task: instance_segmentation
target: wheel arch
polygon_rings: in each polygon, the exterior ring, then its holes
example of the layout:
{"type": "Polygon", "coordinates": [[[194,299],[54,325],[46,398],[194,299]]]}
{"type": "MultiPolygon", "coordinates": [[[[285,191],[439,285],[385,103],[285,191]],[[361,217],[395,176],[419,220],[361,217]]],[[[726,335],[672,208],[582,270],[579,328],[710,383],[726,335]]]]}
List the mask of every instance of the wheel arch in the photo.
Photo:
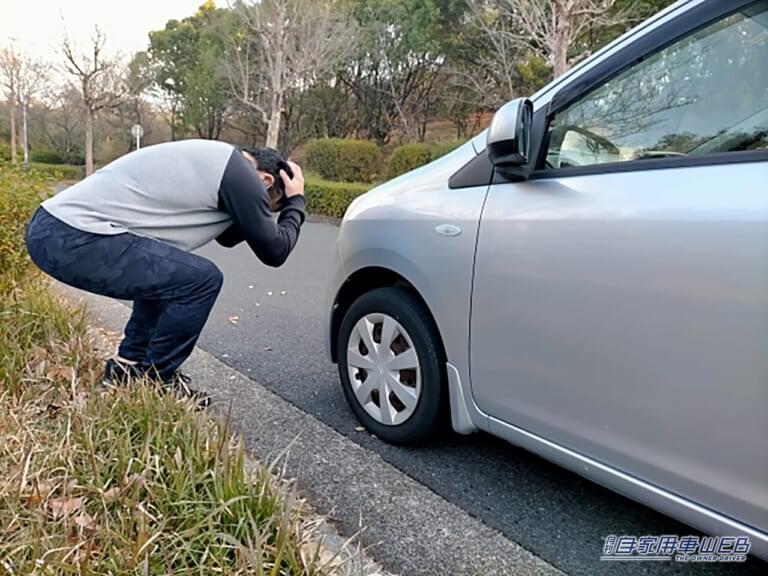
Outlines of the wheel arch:
{"type": "Polygon", "coordinates": [[[418,289],[404,276],[388,268],[377,266],[370,266],[357,270],[351,274],[341,286],[334,299],[331,320],[330,347],[331,357],[334,363],[338,361],[338,342],[339,332],[344,315],[354,301],[365,293],[378,288],[391,287],[398,287],[407,290],[416,296],[427,312],[439,338],[439,349],[445,361],[446,353],[443,338],[432,310],[418,289]]]}

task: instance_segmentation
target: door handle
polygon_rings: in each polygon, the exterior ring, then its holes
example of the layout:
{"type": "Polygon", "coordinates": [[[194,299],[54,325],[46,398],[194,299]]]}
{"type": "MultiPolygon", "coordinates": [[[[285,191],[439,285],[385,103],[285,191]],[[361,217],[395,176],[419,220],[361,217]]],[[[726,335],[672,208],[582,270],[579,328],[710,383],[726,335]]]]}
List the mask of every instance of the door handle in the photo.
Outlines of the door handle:
{"type": "Polygon", "coordinates": [[[460,235],[462,231],[461,227],[451,224],[441,224],[436,226],[435,230],[438,234],[449,237],[454,237],[460,235]]]}

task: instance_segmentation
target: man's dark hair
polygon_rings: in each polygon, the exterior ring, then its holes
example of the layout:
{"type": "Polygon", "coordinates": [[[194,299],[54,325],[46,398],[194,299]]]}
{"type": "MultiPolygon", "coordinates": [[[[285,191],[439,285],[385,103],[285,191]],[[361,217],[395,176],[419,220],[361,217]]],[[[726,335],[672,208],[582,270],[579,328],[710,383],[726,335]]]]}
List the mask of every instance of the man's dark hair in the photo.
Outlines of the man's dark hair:
{"type": "Polygon", "coordinates": [[[280,175],[281,170],[285,171],[289,178],[293,178],[293,172],[284,155],[280,152],[271,148],[245,147],[240,147],[240,152],[245,152],[254,158],[257,162],[259,170],[266,172],[272,175],[274,179],[274,184],[269,192],[275,206],[279,210],[285,200],[285,190],[284,183],[280,175]]]}

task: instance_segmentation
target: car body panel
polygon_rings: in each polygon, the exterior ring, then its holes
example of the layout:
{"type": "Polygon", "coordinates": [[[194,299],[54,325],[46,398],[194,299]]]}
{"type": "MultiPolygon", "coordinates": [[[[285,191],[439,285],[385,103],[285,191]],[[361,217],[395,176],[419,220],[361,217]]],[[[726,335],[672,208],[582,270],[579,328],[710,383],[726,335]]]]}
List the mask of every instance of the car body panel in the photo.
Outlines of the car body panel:
{"type": "Polygon", "coordinates": [[[768,464],[764,444],[754,439],[768,437],[768,354],[764,354],[768,332],[768,195],[759,183],[768,181],[767,162],[545,179],[491,186],[478,239],[471,327],[471,385],[476,404],[486,413],[639,478],[653,478],[655,484],[768,531],[768,464]]]}
{"type": "Polygon", "coordinates": [[[662,512],[666,512],[681,521],[696,527],[708,534],[735,535],[744,535],[750,537],[752,553],[763,558],[768,558],[768,542],[765,532],[753,528],[726,515],[721,514],[684,497],[675,494],[589,457],[508,423],[489,417],[490,432],[495,435],[566,468],[599,484],[662,512]]]}

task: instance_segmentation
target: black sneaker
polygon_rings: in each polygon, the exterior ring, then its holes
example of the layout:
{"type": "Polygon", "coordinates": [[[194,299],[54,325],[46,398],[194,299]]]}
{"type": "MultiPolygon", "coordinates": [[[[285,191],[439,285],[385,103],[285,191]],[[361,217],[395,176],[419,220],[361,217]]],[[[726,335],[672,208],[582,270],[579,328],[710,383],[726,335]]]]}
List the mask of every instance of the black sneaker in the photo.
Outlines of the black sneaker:
{"type": "Polygon", "coordinates": [[[193,390],[190,386],[191,382],[191,378],[182,372],[177,370],[171,377],[164,382],[165,389],[176,394],[181,397],[188,398],[195,400],[199,408],[206,408],[210,406],[211,400],[210,396],[205,391],[193,390]]]}
{"type": "Polygon", "coordinates": [[[140,380],[144,375],[141,369],[136,365],[124,362],[112,358],[107,360],[101,382],[101,386],[105,388],[122,387],[126,386],[136,380],[140,380]]]}

